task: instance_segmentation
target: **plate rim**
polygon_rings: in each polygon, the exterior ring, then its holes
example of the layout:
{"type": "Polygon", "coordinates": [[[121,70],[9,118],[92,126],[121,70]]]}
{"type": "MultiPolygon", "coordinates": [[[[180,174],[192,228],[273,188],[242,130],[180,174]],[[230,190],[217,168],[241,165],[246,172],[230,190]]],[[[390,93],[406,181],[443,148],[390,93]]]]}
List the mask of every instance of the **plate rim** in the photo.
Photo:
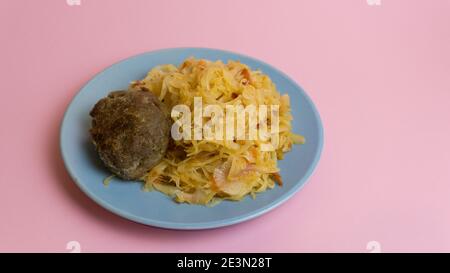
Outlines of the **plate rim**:
{"type": "Polygon", "coordinates": [[[139,53],[117,61],[103,69],[90,78],[78,91],[71,99],[65,111],[60,125],[59,138],[60,153],[62,157],[64,165],[71,178],[82,192],[97,204],[110,212],[128,220],[153,227],[176,230],[199,230],[219,228],[236,224],[256,218],[278,207],[283,204],[304,187],[308,183],[310,178],[316,170],[322,154],[324,142],[324,132],[322,120],[316,106],[309,96],[300,85],[285,73],[274,66],[264,61],[245,54],[238,53],[228,50],[204,47],[175,47],[160,49],[139,53]],[[312,163],[303,176],[290,190],[268,204],[246,214],[230,218],[220,220],[189,224],[155,220],[135,215],[110,204],[94,194],[85,186],[78,179],[73,169],[67,162],[67,156],[64,151],[64,141],[63,134],[68,116],[69,110],[73,107],[73,103],[76,99],[89,84],[99,76],[121,63],[133,59],[146,55],[157,55],[165,52],[186,51],[184,50],[214,51],[246,58],[266,66],[282,76],[292,83],[298,89],[294,92],[301,92],[301,94],[311,106],[313,114],[317,120],[318,134],[318,148],[315,153],[312,163]]]}

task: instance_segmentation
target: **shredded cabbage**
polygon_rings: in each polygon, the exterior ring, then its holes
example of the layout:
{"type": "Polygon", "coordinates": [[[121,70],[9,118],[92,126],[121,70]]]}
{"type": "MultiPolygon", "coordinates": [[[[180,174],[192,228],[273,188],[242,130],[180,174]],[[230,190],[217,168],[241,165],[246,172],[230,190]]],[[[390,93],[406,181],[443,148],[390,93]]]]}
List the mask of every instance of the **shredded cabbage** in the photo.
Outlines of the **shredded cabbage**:
{"type": "Polygon", "coordinates": [[[174,105],[183,104],[189,106],[193,112],[194,97],[201,97],[204,105],[209,104],[219,105],[224,109],[226,105],[279,105],[279,144],[275,151],[260,151],[261,140],[173,140],[164,158],[158,165],[151,169],[143,179],[147,190],[155,189],[173,197],[175,201],[193,204],[209,205],[216,204],[222,200],[240,200],[249,194],[253,197],[258,193],[274,187],[275,183],[282,185],[277,160],[283,158],[283,154],[291,149],[292,145],[304,143],[304,138],[291,132],[291,122],[292,118],[288,94],[280,95],[271,79],[260,71],[252,71],[248,66],[237,61],[230,61],[225,64],[220,61],[188,58],[178,67],[170,64],[154,67],[143,80],[131,82],[130,89],[152,91],[170,110],[174,105]]]}

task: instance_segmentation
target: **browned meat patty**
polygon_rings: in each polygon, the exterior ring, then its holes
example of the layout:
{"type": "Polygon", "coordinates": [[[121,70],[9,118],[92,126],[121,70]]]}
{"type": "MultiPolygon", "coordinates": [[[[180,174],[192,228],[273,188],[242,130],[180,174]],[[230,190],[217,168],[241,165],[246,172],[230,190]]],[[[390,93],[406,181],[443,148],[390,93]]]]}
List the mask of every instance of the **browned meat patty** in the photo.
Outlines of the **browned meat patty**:
{"type": "Polygon", "coordinates": [[[93,119],[90,131],[93,142],[101,159],[109,170],[118,176],[126,180],[135,180],[143,177],[147,171],[153,167],[164,157],[168,145],[171,122],[164,105],[159,101],[157,97],[150,92],[144,91],[116,91],[111,93],[105,98],[99,100],[90,113],[93,119]]]}

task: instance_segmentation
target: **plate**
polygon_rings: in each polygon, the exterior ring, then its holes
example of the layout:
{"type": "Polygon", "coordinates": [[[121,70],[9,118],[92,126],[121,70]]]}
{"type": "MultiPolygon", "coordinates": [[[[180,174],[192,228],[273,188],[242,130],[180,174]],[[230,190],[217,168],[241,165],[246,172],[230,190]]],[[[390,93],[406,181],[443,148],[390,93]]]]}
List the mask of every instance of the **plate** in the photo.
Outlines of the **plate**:
{"type": "Polygon", "coordinates": [[[134,56],[114,64],[98,74],[85,85],[74,98],[67,109],[62,122],[60,137],[60,148],[65,165],[72,178],[85,194],[107,210],[133,221],[152,226],[173,229],[206,229],[226,226],[246,221],[261,215],[280,205],[294,195],[307,181],[318,163],[323,145],[323,130],[319,115],[314,105],[303,89],[285,74],[268,64],[248,56],[222,50],[202,48],[175,48],[150,52],[134,56]],[[96,102],[113,90],[126,89],[131,81],[143,78],[152,67],[163,64],[180,64],[185,58],[192,57],[214,60],[238,60],[254,69],[259,69],[271,78],[280,92],[290,95],[293,118],[293,131],[306,137],[306,145],[294,145],[293,149],[279,163],[284,185],[259,194],[254,199],[247,197],[238,202],[226,201],[212,207],[176,203],[169,197],[157,191],[148,192],[142,191],[142,182],[125,182],[115,178],[107,187],[102,182],[110,174],[102,164],[96,153],[88,132],[91,124],[89,113],[96,102]]]}

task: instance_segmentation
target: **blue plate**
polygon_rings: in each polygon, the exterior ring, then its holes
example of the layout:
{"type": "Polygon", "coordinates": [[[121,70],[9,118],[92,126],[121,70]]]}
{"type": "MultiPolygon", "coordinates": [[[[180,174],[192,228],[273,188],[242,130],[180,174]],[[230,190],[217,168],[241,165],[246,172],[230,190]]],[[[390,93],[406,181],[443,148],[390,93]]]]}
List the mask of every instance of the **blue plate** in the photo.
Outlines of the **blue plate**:
{"type": "Polygon", "coordinates": [[[63,119],[60,137],[60,145],[65,166],[76,183],[90,198],[108,210],[130,220],[148,225],[165,228],[186,230],[215,228],[234,224],[249,220],[265,213],[286,201],[304,185],[312,173],[320,157],[323,143],[323,130],[318,112],[302,88],[286,75],[270,65],[250,57],[222,50],[199,48],[173,48],[146,53],[129,58],[111,66],[97,75],[83,87],[70,104],[63,119]],[[293,118],[293,131],[306,136],[306,145],[294,145],[293,149],[279,163],[284,185],[257,195],[255,199],[248,197],[239,202],[225,201],[213,207],[175,203],[167,196],[157,191],[149,192],[142,191],[142,184],[138,182],[123,182],[115,178],[107,188],[102,182],[110,174],[100,161],[90,140],[88,131],[91,124],[89,113],[96,102],[113,90],[126,89],[131,81],[143,78],[152,67],[162,64],[179,64],[185,59],[191,56],[213,60],[239,60],[254,69],[259,69],[270,76],[280,92],[290,95],[293,118]]]}

